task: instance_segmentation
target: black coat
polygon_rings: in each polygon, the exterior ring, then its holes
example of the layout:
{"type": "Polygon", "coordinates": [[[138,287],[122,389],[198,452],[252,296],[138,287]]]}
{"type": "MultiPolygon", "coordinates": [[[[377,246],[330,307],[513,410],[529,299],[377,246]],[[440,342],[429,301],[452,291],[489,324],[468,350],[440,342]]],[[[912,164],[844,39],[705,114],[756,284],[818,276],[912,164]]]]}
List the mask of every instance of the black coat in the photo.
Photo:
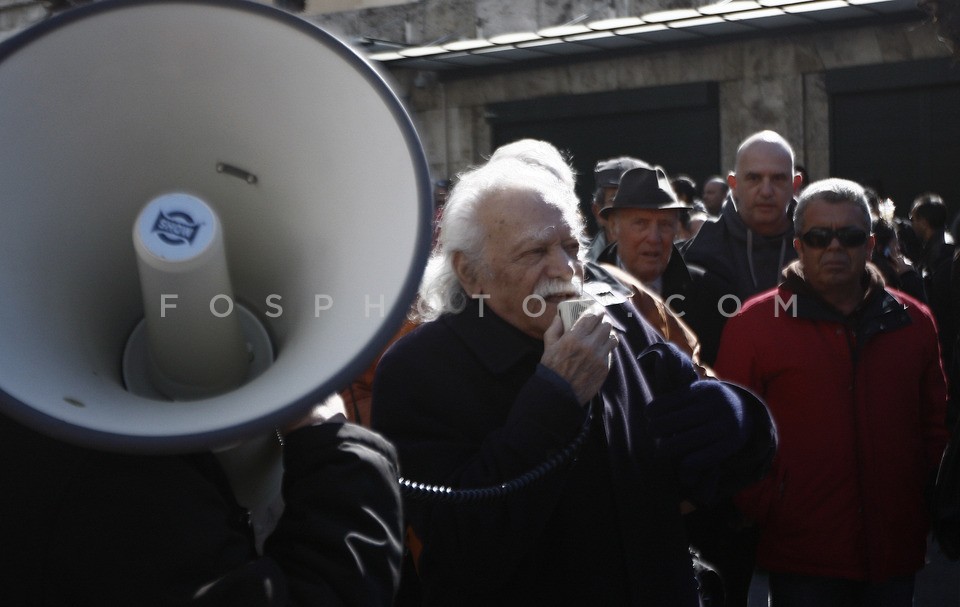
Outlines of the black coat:
{"type": "Polygon", "coordinates": [[[928,303],[937,323],[944,366],[948,367],[952,360],[954,344],[957,338],[960,321],[957,317],[957,310],[960,303],[957,299],[960,295],[956,285],[952,285],[955,246],[944,242],[941,235],[924,244],[923,256],[917,266],[922,275],[928,303]]]}
{"type": "Polygon", "coordinates": [[[298,430],[287,436],[284,450],[286,511],[266,543],[264,557],[256,554],[246,512],[237,505],[222,469],[213,455],[151,456],[98,452],[53,441],[0,415],[0,545],[4,554],[0,603],[7,605],[224,605],[390,605],[397,587],[402,543],[401,513],[394,450],[384,439],[358,426],[334,423],[298,430]]]}
{"type": "MultiPolygon", "coordinates": [[[[424,545],[419,564],[426,605],[549,605],[566,604],[695,606],[698,598],[679,506],[683,492],[669,464],[656,457],[642,411],[657,390],[640,369],[636,358],[647,345],[661,340],[629,303],[606,308],[621,341],[612,358],[612,369],[603,387],[598,419],[575,461],[511,496],[473,504],[453,505],[407,500],[408,518],[424,545]]],[[[494,486],[534,468],[577,436],[586,415],[567,383],[539,362],[544,345],[511,326],[486,308],[481,317],[475,300],[465,310],[425,324],[395,343],[382,359],[375,379],[372,410],[373,425],[397,445],[404,477],[461,488],[494,486]]],[[[717,467],[729,490],[759,476],[772,454],[772,429],[764,406],[746,394],[756,421],[754,439],[728,462],[717,467]]]]}

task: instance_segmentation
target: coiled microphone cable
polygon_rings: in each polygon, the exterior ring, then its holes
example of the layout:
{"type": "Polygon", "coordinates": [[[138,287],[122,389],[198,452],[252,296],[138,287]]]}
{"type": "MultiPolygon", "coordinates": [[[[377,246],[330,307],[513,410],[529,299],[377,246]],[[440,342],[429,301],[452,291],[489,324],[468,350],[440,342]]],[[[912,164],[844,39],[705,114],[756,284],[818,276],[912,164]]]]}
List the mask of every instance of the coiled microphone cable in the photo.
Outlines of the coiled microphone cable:
{"type": "Polygon", "coordinates": [[[454,504],[474,503],[507,497],[529,486],[572,460],[582,447],[590,433],[592,427],[599,396],[595,396],[587,406],[587,414],[580,430],[573,440],[562,449],[550,456],[547,460],[515,478],[500,484],[476,488],[463,488],[459,489],[445,486],[420,483],[400,476],[398,480],[403,497],[437,503],[454,504]]]}

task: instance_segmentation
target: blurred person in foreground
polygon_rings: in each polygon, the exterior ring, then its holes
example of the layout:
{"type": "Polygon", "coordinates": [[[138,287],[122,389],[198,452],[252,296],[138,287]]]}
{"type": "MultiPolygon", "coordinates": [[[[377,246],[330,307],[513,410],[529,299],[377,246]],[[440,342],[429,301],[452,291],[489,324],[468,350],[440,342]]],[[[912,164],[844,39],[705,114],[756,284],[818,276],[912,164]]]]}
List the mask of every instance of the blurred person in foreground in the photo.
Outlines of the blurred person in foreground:
{"type": "Polygon", "coordinates": [[[3,490],[0,494],[0,544],[9,556],[4,566],[3,605],[34,605],[267,606],[360,605],[389,607],[399,585],[402,542],[402,518],[394,448],[376,433],[344,421],[342,401],[336,395],[283,433],[283,512],[261,549],[257,550],[249,512],[239,505],[224,468],[212,451],[175,455],[147,455],[101,451],[52,440],[0,414],[0,462],[3,490]]]}

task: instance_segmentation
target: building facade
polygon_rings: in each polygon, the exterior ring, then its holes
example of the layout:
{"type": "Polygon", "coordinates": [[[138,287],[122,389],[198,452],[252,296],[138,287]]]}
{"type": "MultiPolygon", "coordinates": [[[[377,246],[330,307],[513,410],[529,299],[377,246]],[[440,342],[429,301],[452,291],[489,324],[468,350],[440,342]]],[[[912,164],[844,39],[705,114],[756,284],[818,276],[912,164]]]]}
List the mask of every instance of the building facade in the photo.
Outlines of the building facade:
{"type": "MultiPolygon", "coordinates": [[[[515,1],[511,0],[433,0],[345,12],[311,15],[308,2],[306,16],[357,45],[371,57],[383,57],[391,42],[412,56],[380,62],[418,125],[433,175],[446,178],[481,160],[500,144],[525,135],[547,139],[571,153],[580,175],[580,197],[589,196],[592,166],[597,159],[628,153],[662,165],[672,174],[688,174],[701,184],[708,176],[732,170],[737,143],[755,130],[771,128],[788,138],[812,179],[838,175],[857,180],[894,199],[903,214],[916,194],[931,190],[941,193],[955,212],[960,206],[960,184],[953,176],[960,163],[960,71],[926,16],[910,0],[871,4],[817,3],[825,9],[785,12],[766,20],[729,19],[687,28],[682,20],[670,22],[667,29],[634,33],[630,44],[565,42],[554,50],[528,43],[503,50],[486,46],[465,59],[446,49],[525,31],[544,33],[544,28],[567,24],[583,25],[617,17],[641,17],[646,24],[657,11],[694,8],[710,16],[709,7],[681,3],[515,1]],[[445,52],[418,56],[415,49],[439,47],[445,52]]],[[[761,8],[805,8],[775,0],[759,3],[761,8]]]]}
{"type": "MultiPolygon", "coordinates": [[[[700,184],[709,177],[732,170],[737,142],[758,129],[775,129],[790,141],[812,180],[833,175],[854,179],[894,199],[903,215],[915,196],[928,190],[940,193],[954,212],[960,208],[960,181],[954,178],[960,155],[960,69],[914,0],[727,0],[711,5],[698,0],[310,0],[278,2],[347,42],[379,68],[405,104],[419,132],[433,178],[447,178],[482,160],[498,145],[524,136],[549,140],[568,152],[580,176],[578,192],[586,200],[592,187],[591,169],[598,159],[628,154],[662,165],[672,175],[687,174],[700,184]]],[[[29,0],[0,0],[0,39],[38,19],[43,5],[29,0]]]]}

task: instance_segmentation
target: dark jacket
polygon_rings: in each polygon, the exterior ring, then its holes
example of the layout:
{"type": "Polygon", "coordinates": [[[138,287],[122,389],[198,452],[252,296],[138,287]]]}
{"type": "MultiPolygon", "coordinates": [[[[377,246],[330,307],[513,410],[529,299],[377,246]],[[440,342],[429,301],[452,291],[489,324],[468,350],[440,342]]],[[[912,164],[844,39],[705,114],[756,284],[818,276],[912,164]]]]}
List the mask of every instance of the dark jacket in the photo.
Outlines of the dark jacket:
{"type": "Polygon", "coordinates": [[[297,430],[286,437],[284,452],[285,473],[283,491],[286,510],[266,542],[263,556],[256,554],[246,511],[237,505],[222,468],[213,455],[151,456],[99,452],[53,441],[0,415],[0,544],[4,553],[2,600],[3,605],[215,605],[229,607],[253,605],[391,605],[398,581],[402,540],[400,503],[394,450],[382,437],[355,425],[333,423],[297,430]]]}
{"type": "MultiPolygon", "coordinates": [[[[654,445],[646,429],[643,407],[658,388],[643,375],[636,359],[647,345],[661,340],[629,303],[607,307],[621,343],[612,355],[612,370],[601,390],[602,404],[588,438],[574,461],[513,495],[477,503],[453,505],[408,499],[408,518],[424,545],[419,565],[426,605],[551,605],[568,604],[697,606],[697,597],[679,505],[685,493],[669,465],[654,456],[654,445]]],[[[381,361],[374,384],[373,424],[397,445],[403,474],[415,481],[465,488],[496,486],[533,468],[570,443],[584,424],[585,413],[566,381],[539,363],[544,343],[520,332],[485,308],[481,318],[476,301],[470,301],[465,311],[425,323],[394,344],[381,361]]],[[[757,425],[747,446],[717,468],[725,492],[760,474],[773,449],[772,427],[762,404],[749,394],[741,395],[757,425]]]]}
{"type": "Polygon", "coordinates": [[[757,564],[772,571],[876,581],[912,574],[923,566],[926,550],[927,522],[924,491],[938,465],[946,440],[945,412],[946,396],[934,325],[926,307],[900,292],[885,290],[878,274],[868,266],[867,291],[861,306],[847,317],[818,297],[791,264],[780,287],[747,301],[741,313],[727,322],[717,368],[718,375],[751,388],[766,399],[779,429],[780,445],[771,474],[739,495],[737,502],[761,527],[757,564]]]}
{"type": "MultiPolygon", "coordinates": [[[[706,274],[721,284],[725,294],[736,296],[741,304],[749,297],[778,285],[782,267],[798,257],[792,243],[794,235],[792,224],[785,233],[772,237],[767,237],[756,234],[745,225],[738,212],[732,196],[728,196],[719,218],[705,222],[696,236],[685,244],[681,250],[684,260],[689,264],[703,268],[706,274]]],[[[737,310],[732,301],[723,308],[730,314],[737,310]]]]}
{"type": "Polygon", "coordinates": [[[942,235],[938,235],[923,245],[922,256],[916,267],[922,276],[929,306],[937,322],[944,365],[947,366],[952,360],[954,343],[957,338],[960,321],[956,313],[958,303],[953,299],[957,296],[956,292],[952,292],[951,277],[953,271],[954,245],[944,242],[942,235]]]}
{"type": "MultiPolygon", "coordinates": [[[[715,361],[722,331],[726,318],[720,310],[719,303],[722,297],[728,292],[723,283],[700,267],[686,262],[675,245],[661,279],[662,283],[660,297],[694,332],[700,344],[700,360],[710,367],[715,361]]],[[[605,249],[597,262],[621,267],[616,242],[605,249]]]]}

